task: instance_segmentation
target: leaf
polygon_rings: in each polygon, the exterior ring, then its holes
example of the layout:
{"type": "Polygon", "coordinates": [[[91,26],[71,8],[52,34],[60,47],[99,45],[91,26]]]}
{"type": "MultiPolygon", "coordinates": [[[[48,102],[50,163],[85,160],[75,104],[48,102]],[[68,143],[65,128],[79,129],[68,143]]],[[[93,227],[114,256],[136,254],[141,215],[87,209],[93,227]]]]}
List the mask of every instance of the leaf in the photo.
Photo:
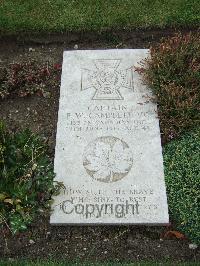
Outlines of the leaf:
{"type": "Polygon", "coordinates": [[[91,171],[99,171],[101,168],[102,162],[102,158],[96,157],[89,155],[88,154],[87,159],[89,162],[90,163],[86,165],[87,169],[91,171]]]}
{"type": "Polygon", "coordinates": [[[107,157],[109,152],[110,152],[110,145],[106,144],[102,142],[97,142],[95,146],[95,156],[101,158],[107,157]]]}
{"type": "Polygon", "coordinates": [[[4,201],[5,199],[8,195],[5,193],[0,193],[0,201],[4,201]]]}
{"type": "Polygon", "coordinates": [[[16,199],[15,202],[15,204],[21,203],[21,200],[20,199],[16,199]]]}
{"type": "Polygon", "coordinates": [[[102,180],[106,178],[110,175],[110,173],[109,169],[104,168],[102,169],[101,169],[94,173],[94,175],[93,175],[95,179],[99,179],[102,180]]]}
{"type": "Polygon", "coordinates": [[[113,154],[117,154],[118,155],[119,153],[119,156],[122,156],[120,155],[124,153],[124,149],[121,141],[116,141],[114,145],[112,150],[113,154]]]}
{"type": "Polygon", "coordinates": [[[131,160],[131,156],[130,151],[129,149],[124,149],[123,145],[121,141],[116,141],[116,143],[114,144],[110,159],[112,163],[113,167],[113,169],[112,170],[117,173],[126,173],[128,168],[130,167],[131,163],[130,158],[131,160]]]}
{"type": "Polygon", "coordinates": [[[185,239],[186,237],[181,233],[177,231],[168,231],[164,234],[164,238],[169,238],[174,237],[178,239],[185,239]]]}
{"type": "Polygon", "coordinates": [[[13,205],[13,200],[10,198],[8,198],[3,201],[6,203],[11,203],[9,204],[13,205]]]}
{"type": "Polygon", "coordinates": [[[59,70],[63,69],[62,68],[62,65],[60,64],[54,64],[54,69],[59,70]]]}

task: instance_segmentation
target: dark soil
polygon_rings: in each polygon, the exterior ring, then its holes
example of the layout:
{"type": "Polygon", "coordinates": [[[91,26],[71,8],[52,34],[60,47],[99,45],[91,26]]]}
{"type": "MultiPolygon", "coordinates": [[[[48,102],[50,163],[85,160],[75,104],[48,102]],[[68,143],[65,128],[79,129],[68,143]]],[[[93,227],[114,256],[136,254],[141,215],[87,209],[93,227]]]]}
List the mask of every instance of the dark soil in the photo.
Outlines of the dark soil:
{"type": "MultiPolygon", "coordinates": [[[[163,237],[165,232],[172,229],[163,227],[133,226],[72,226],[50,226],[48,217],[41,216],[36,219],[35,223],[30,226],[28,231],[17,235],[13,237],[1,231],[0,238],[0,258],[47,259],[45,258],[65,259],[66,261],[73,260],[106,261],[171,261],[172,265],[180,261],[200,261],[200,254],[198,249],[193,250],[189,248],[189,240],[181,239],[167,239],[163,237]]],[[[75,44],[80,49],[132,48],[149,48],[151,44],[158,42],[162,37],[175,35],[175,30],[169,30],[134,31],[126,32],[107,32],[97,34],[91,33],[70,33],[61,35],[53,34],[55,35],[14,36],[0,37],[0,67],[12,62],[22,62],[31,58],[41,63],[48,61],[52,63],[62,63],[62,56],[63,50],[74,49],[75,44]]],[[[29,128],[33,131],[38,133],[48,140],[52,159],[54,152],[57,115],[58,109],[59,87],[53,87],[49,87],[50,96],[46,97],[34,96],[23,98],[17,97],[10,99],[0,100],[0,118],[5,121],[9,129],[15,131],[20,129],[29,128]]]]}

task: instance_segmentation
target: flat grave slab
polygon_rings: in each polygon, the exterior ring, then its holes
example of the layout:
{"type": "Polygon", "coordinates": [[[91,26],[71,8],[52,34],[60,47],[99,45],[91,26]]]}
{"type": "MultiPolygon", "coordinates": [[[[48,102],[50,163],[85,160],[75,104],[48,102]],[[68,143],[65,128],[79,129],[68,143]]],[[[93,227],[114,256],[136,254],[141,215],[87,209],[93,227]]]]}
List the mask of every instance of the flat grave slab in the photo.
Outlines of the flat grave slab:
{"type": "Polygon", "coordinates": [[[149,51],[145,49],[115,49],[113,50],[88,50],[68,51],[64,52],[63,61],[56,143],[54,166],[57,181],[64,183],[65,187],[55,199],[50,220],[51,224],[136,224],[160,225],[169,223],[167,200],[164,179],[162,154],[159,124],[156,104],[150,100],[151,94],[150,90],[142,83],[141,78],[135,71],[134,66],[138,66],[138,62],[147,57],[149,51]]]}

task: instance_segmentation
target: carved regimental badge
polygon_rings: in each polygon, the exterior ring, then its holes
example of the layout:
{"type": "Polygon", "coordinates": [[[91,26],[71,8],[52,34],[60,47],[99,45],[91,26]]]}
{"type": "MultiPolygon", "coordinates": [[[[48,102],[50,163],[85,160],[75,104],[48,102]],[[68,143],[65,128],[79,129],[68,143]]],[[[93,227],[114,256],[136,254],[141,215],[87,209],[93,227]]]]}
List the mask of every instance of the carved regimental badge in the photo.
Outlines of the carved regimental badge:
{"type": "Polygon", "coordinates": [[[120,88],[124,87],[133,90],[133,71],[132,67],[124,70],[120,69],[119,66],[122,59],[96,59],[98,60],[93,60],[96,70],[82,69],[81,86],[81,90],[85,90],[93,87],[96,91],[92,99],[95,100],[124,100],[120,92],[120,88]]]}
{"type": "Polygon", "coordinates": [[[120,139],[113,136],[102,136],[104,137],[99,137],[94,140],[87,145],[84,151],[83,158],[83,166],[85,167],[86,171],[90,176],[96,180],[107,183],[115,182],[123,178],[128,174],[132,167],[133,162],[133,158],[132,153],[127,143],[120,139]]]}

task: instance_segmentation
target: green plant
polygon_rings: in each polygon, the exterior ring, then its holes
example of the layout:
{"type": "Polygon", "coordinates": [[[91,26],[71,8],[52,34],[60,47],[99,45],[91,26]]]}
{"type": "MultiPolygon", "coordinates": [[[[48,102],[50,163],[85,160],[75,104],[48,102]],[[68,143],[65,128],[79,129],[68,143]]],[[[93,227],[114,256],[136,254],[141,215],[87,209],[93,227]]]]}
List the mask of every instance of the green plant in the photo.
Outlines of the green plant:
{"type": "Polygon", "coordinates": [[[186,130],[194,126],[199,125],[200,119],[200,41],[200,34],[192,35],[194,34],[183,35],[179,34],[172,38],[165,39],[160,43],[150,49],[150,57],[145,60],[141,63],[141,67],[135,69],[143,75],[144,81],[152,90],[158,104],[158,114],[159,112],[161,130],[165,141],[167,141],[179,135],[186,130]]]}
{"type": "Polygon", "coordinates": [[[14,33],[47,32],[88,31],[101,31],[107,29],[128,29],[133,28],[135,29],[175,27],[179,26],[186,27],[190,27],[195,26],[199,27],[200,21],[199,11],[200,7],[199,0],[167,0],[169,1],[159,0],[154,1],[146,0],[112,0],[108,1],[102,0],[75,0],[71,1],[61,0],[29,0],[23,1],[8,0],[0,2],[0,31],[8,33],[14,33]]]}
{"type": "Polygon", "coordinates": [[[0,67],[0,98],[5,98],[9,97],[18,96],[23,97],[35,94],[45,95],[48,86],[58,86],[59,84],[61,68],[61,65],[57,64],[53,65],[47,62],[47,63],[41,65],[34,61],[28,61],[21,63],[13,63],[5,67],[0,67]]]}
{"type": "Polygon", "coordinates": [[[167,144],[164,148],[164,156],[165,176],[167,188],[169,209],[173,218],[177,223],[177,227],[196,244],[200,244],[200,222],[199,218],[200,210],[200,191],[199,187],[200,181],[200,165],[199,161],[200,147],[200,127],[198,127],[191,132],[186,134],[180,139],[174,140],[167,144]]]}
{"type": "MultiPolygon", "coordinates": [[[[136,262],[124,262],[120,263],[116,262],[82,262],[84,261],[79,262],[69,261],[70,262],[66,261],[58,260],[60,261],[55,260],[51,260],[49,259],[48,261],[44,260],[30,261],[32,260],[13,260],[13,262],[10,258],[10,260],[0,260],[0,266],[50,266],[161,266],[159,265],[166,266],[176,265],[172,262],[166,262],[164,261],[160,262],[154,261],[150,261],[144,262],[146,261],[136,262]]],[[[176,266],[199,266],[199,262],[186,262],[178,263],[177,261],[176,266]]]]}
{"type": "Polygon", "coordinates": [[[6,225],[11,229],[12,233],[16,233],[17,231],[26,229],[27,225],[33,220],[36,214],[40,211],[48,210],[51,202],[51,196],[59,192],[60,183],[53,183],[54,174],[52,164],[46,153],[45,143],[36,135],[35,135],[28,130],[13,134],[6,130],[2,122],[0,122],[0,225],[6,225]]]}

